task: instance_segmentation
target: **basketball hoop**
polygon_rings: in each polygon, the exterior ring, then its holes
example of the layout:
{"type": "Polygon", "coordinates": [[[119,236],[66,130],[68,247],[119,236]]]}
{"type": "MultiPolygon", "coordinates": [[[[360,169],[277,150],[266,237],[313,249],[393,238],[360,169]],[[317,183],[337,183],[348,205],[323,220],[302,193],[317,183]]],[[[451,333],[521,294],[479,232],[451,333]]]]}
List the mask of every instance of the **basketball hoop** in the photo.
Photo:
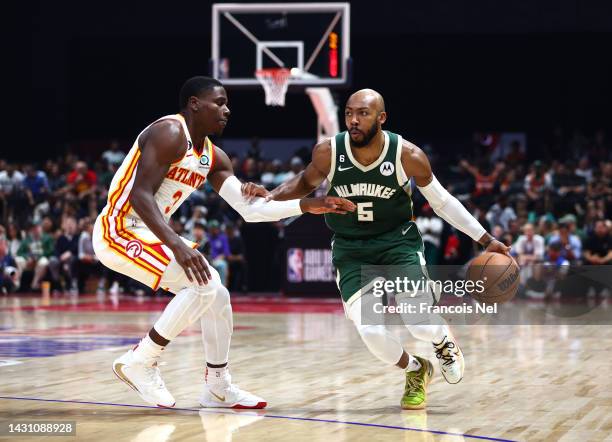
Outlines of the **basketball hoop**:
{"type": "Polygon", "coordinates": [[[255,73],[258,80],[264,89],[265,93],[265,103],[269,106],[285,106],[285,98],[288,87],[291,74],[291,70],[286,68],[267,68],[265,69],[258,69],[255,73]]]}

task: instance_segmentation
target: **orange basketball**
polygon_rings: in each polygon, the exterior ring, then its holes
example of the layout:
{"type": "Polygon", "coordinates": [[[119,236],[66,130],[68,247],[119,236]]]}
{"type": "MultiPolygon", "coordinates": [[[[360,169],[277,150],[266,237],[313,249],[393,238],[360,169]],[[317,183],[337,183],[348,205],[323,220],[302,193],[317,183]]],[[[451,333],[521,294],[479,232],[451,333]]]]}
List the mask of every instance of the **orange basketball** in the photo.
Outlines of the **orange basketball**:
{"type": "Polygon", "coordinates": [[[481,281],[480,285],[484,288],[482,291],[475,290],[470,293],[474,299],[480,302],[487,303],[503,303],[512,299],[517,292],[520,281],[520,268],[514,259],[504,254],[491,252],[485,252],[472,260],[468,268],[466,279],[476,282],[481,281]]]}

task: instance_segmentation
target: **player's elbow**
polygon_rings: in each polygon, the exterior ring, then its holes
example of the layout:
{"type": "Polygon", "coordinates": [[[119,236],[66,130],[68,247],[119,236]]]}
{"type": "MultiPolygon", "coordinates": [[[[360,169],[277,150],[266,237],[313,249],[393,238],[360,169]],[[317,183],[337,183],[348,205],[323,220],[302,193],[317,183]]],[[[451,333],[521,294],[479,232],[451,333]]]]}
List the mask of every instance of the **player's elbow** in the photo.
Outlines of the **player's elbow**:
{"type": "Polygon", "coordinates": [[[246,222],[251,223],[262,222],[261,217],[248,204],[241,204],[234,208],[246,222]]]}

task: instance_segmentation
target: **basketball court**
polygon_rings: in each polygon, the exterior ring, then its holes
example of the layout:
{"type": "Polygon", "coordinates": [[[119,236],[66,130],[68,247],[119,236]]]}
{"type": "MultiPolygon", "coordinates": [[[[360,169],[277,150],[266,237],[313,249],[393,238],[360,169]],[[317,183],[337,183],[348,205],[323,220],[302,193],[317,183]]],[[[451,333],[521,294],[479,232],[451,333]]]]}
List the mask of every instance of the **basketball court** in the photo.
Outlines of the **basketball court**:
{"type": "MultiPolygon", "coordinates": [[[[235,327],[231,353],[232,370],[236,382],[268,399],[269,408],[259,411],[201,410],[197,400],[203,381],[204,355],[198,326],[189,329],[167,348],[161,368],[169,388],[177,399],[176,410],[150,408],[112,374],[111,361],[140,340],[168,298],[138,301],[131,297],[104,300],[85,296],[75,303],[60,299],[43,306],[39,298],[1,298],[0,368],[2,382],[1,413],[3,421],[26,419],[76,421],[78,440],[155,441],[186,440],[230,441],[265,440],[399,440],[414,441],[511,440],[584,441],[609,440],[612,429],[612,400],[608,380],[612,335],[608,326],[469,326],[454,328],[466,356],[466,376],[458,385],[448,385],[437,372],[429,390],[429,405],[426,411],[403,411],[398,407],[404,384],[402,372],[393,367],[382,367],[364,346],[338,301],[272,298],[234,297],[235,327]]],[[[433,358],[433,353],[428,345],[406,337],[407,349],[433,358]]]]}

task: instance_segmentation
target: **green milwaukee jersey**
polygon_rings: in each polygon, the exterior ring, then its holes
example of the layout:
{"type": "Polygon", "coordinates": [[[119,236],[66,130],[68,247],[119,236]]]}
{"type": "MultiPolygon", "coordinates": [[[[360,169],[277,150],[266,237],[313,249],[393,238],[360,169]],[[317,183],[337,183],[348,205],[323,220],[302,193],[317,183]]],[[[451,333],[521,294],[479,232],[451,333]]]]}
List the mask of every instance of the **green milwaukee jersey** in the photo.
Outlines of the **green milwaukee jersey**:
{"type": "Polygon", "coordinates": [[[406,176],[401,163],[402,136],[383,130],[385,140],[383,149],[378,159],[368,166],[364,166],[356,161],[352,154],[349,134],[345,130],[331,139],[332,155],[330,171],[328,177],[330,185],[328,195],[347,198],[357,205],[357,211],[345,215],[325,214],[326,224],[337,236],[349,238],[364,238],[373,237],[392,230],[412,219],[413,214],[409,180],[406,176]]]}

